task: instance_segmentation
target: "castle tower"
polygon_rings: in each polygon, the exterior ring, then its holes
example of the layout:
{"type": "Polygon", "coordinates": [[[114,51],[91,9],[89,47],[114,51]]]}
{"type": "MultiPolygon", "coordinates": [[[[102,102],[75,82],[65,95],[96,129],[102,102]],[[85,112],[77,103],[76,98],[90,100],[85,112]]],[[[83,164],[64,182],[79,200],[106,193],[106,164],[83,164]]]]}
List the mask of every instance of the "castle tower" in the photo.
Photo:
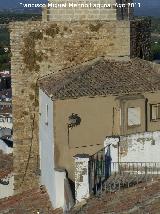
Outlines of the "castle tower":
{"type": "Polygon", "coordinates": [[[123,20],[132,19],[133,17],[133,6],[132,4],[131,6],[132,0],[101,0],[90,1],[86,0],[82,1],[78,0],[68,1],[70,0],[61,1],[49,0],[48,4],[48,8],[43,10],[43,20],[54,21],[64,21],[93,20],[123,20]]]}
{"type": "MultiPolygon", "coordinates": [[[[148,60],[150,53],[150,21],[146,20],[133,20],[133,11],[129,8],[112,7],[110,8],[97,8],[57,8],[59,9],[52,8],[43,10],[43,21],[38,21],[14,22],[10,24],[11,36],[11,48],[12,54],[11,65],[13,96],[13,129],[14,151],[14,183],[15,193],[20,192],[39,185],[39,177],[38,173],[39,163],[39,144],[38,139],[39,127],[38,120],[39,116],[37,79],[42,76],[50,73],[57,72],[61,69],[81,63],[99,56],[114,57],[128,57],[126,58],[140,57],[148,60]]],[[[115,4],[123,1],[107,0],[95,0],[96,4],[108,3],[115,4]]],[[[49,0],[50,4],[56,2],[49,0]]],[[[122,0],[128,3],[132,1],[122,0]]],[[[71,0],[77,2],[76,0],[71,0]]]]}

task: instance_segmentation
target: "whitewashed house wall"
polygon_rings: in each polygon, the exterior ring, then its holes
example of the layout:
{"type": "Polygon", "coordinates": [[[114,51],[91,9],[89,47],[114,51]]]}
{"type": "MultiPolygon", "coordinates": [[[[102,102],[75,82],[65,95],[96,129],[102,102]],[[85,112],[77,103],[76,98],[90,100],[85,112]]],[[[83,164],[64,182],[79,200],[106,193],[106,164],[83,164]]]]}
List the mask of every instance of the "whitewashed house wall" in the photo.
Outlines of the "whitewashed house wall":
{"type": "Polygon", "coordinates": [[[9,180],[9,184],[8,185],[4,185],[0,183],[0,199],[11,196],[14,194],[14,175],[12,173],[10,174],[5,178],[1,180],[6,181],[8,182],[9,180]]]}
{"type": "Polygon", "coordinates": [[[56,189],[54,180],[55,182],[54,161],[54,142],[53,123],[53,103],[51,99],[41,90],[39,92],[39,116],[39,129],[40,157],[41,180],[41,184],[45,186],[50,197],[53,206],[55,206],[56,202],[56,193],[55,189],[56,189]],[[47,119],[46,110],[48,104],[48,117],[47,119]]]}
{"type": "Polygon", "coordinates": [[[3,152],[3,153],[8,154],[14,153],[13,152],[13,148],[9,147],[4,141],[0,139],[0,150],[4,151],[3,152]]]}
{"type": "Polygon", "coordinates": [[[13,127],[12,119],[12,115],[8,116],[0,116],[0,128],[5,128],[12,129],[13,127]]]}
{"type": "Polygon", "coordinates": [[[160,162],[160,132],[158,131],[156,132],[149,132],[133,134],[126,136],[121,136],[120,139],[112,137],[107,137],[104,143],[105,147],[110,144],[111,144],[110,149],[110,153],[112,160],[112,162],[118,162],[118,141],[119,143],[119,161],[124,162],[160,162]]]}
{"type": "Polygon", "coordinates": [[[70,188],[68,184],[65,171],[60,169],[55,169],[54,150],[54,117],[53,119],[54,111],[54,104],[52,100],[40,89],[39,92],[39,116],[39,128],[40,158],[41,180],[41,184],[45,186],[49,195],[51,202],[53,207],[56,208],[62,207],[65,211],[70,209],[73,205],[72,198],[70,194],[70,188]],[[69,195],[69,200],[65,199],[65,195],[69,195]]]}

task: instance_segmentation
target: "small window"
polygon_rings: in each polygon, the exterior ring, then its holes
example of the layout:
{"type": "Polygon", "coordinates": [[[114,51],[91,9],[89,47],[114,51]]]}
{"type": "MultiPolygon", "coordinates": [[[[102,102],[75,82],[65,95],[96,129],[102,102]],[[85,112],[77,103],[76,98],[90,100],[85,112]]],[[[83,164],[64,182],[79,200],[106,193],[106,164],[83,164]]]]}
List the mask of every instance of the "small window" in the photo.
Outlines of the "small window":
{"type": "Polygon", "coordinates": [[[151,107],[151,120],[155,121],[160,119],[160,104],[152,104],[151,107]]]}
{"type": "Polygon", "coordinates": [[[45,124],[48,125],[48,104],[46,104],[46,108],[45,117],[45,124]]]}
{"type": "Polygon", "coordinates": [[[129,107],[128,110],[128,126],[136,126],[141,124],[141,116],[140,107],[129,107]]]}

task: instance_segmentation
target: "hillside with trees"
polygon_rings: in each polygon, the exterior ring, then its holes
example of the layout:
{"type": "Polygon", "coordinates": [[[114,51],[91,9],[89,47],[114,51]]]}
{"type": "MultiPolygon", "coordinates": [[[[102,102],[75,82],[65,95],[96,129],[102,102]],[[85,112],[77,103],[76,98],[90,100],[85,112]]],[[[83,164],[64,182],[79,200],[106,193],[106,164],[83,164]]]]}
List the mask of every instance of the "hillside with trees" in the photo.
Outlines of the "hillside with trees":
{"type": "Polygon", "coordinates": [[[11,57],[10,50],[10,38],[8,26],[9,23],[15,21],[19,21],[36,20],[41,20],[41,14],[30,14],[16,13],[12,13],[6,12],[8,13],[2,12],[0,12],[0,70],[9,70],[10,68],[10,55],[11,57]],[[8,49],[7,51],[5,50],[8,49]]]}
{"type": "MultiPolygon", "coordinates": [[[[34,14],[30,14],[16,13],[12,13],[6,12],[8,13],[0,12],[0,70],[10,69],[10,39],[8,27],[9,22],[18,21],[37,20],[41,20],[41,18],[42,18],[40,13],[34,14]],[[5,53],[4,48],[8,48],[8,52],[6,52],[5,53]]],[[[160,18],[152,18],[152,26],[151,30],[152,36],[152,42],[151,46],[152,56],[152,60],[156,59],[160,59],[160,18]]]]}
{"type": "Polygon", "coordinates": [[[152,30],[151,28],[152,32],[151,31],[152,35],[152,44],[151,48],[152,52],[152,58],[155,59],[160,59],[160,18],[152,18],[152,30]]]}
{"type": "Polygon", "coordinates": [[[41,20],[41,14],[34,14],[22,13],[18,13],[0,12],[0,25],[3,24],[8,24],[9,22],[16,21],[20,21],[35,20],[41,20]]]}

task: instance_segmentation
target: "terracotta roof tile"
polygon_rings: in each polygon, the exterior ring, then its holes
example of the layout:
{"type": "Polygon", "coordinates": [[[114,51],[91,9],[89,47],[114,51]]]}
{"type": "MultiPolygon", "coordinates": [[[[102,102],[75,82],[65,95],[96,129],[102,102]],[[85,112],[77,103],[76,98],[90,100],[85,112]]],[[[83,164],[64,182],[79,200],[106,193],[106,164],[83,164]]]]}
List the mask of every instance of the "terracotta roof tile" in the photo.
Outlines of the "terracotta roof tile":
{"type": "Polygon", "coordinates": [[[43,77],[39,80],[39,84],[41,88],[46,94],[54,99],[60,99],[75,98],[85,96],[99,96],[114,95],[133,94],[153,91],[160,90],[160,75],[153,68],[150,62],[145,61],[137,59],[126,61],[118,61],[101,58],[99,60],[87,63],[85,63],[75,67],[65,69],[60,71],[55,74],[51,74],[47,76],[43,77]]]}
{"type": "Polygon", "coordinates": [[[2,179],[8,175],[12,172],[13,172],[13,155],[11,154],[4,154],[1,150],[0,152],[0,179],[2,179]]]}
{"type": "Polygon", "coordinates": [[[112,213],[117,214],[125,214],[130,213],[135,214],[139,213],[142,214],[146,213],[155,214],[159,214],[160,208],[160,180],[150,182],[137,185],[134,187],[124,189],[120,191],[118,191],[114,193],[106,193],[98,197],[94,197],[89,199],[85,205],[78,209],[72,209],[70,213],[73,214],[93,214],[93,210],[94,210],[94,214],[99,214],[103,213],[110,214],[112,213]]]}
{"type": "Polygon", "coordinates": [[[0,213],[3,214],[33,214],[33,213],[37,214],[38,212],[41,214],[62,214],[63,212],[61,208],[57,209],[53,209],[53,208],[49,199],[49,197],[44,187],[42,187],[38,189],[37,188],[33,189],[30,189],[20,194],[15,195],[8,198],[1,199],[0,202],[0,213]]]}

